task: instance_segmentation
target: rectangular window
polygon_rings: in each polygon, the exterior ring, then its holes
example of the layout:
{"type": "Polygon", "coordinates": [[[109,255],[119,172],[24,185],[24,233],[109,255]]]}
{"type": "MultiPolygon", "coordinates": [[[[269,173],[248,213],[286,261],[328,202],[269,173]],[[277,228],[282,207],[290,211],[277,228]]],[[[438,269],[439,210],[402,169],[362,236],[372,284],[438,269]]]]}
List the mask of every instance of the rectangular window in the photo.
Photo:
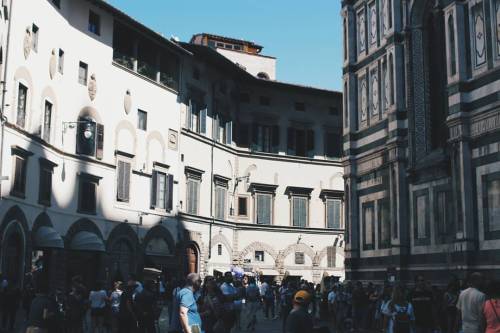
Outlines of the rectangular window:
{"type": "Polygon", "coordinates": [[[13,187],[11,193],[12,195],[23,198],[25,197],[26,186],[27,168],[27,159],[23,157],[19,156],[14,156],[14,172],[13,187]]]}
{"type": "Polygon", "coordinates": [[[272,221],[272,195],[264,193],[259,193],[255,195],[256,199],[256,224],[270,225],[272,221]]]}
{"type": "Polygon", "coordinates": [[[89,11],[88,30],[91,32],[97,35],[100,35],[100,16],[91,10],[89,11]]]}
{"type": "Polygon", "coordinates": [[[255,261],[260,262],[264,262],[265,258],[264,257],[264,251],[255,251],[255,261]]]}
{"type": "Polygon", "coordinates": [[[85,177],[80,178],[79,187],[79,201],[78,212],[88,214],[96,214],[96,201],[97,183],[94,181],[85,177]]]}
{"type": "Polygon", "coordinates": [[[52,109],[53,105],[48,101],[45,101],[45,104],[44,117],[42,137],[46,142],[50,142],[51,132],[52,109]]]}
{"type": "Polygon", "coordinates": [[[33,51],[37,52],[38,51],[39,35],[39,28],[34,23],[32,26],[32,37],[31,43],[32,41],[32,47],[33,51]]]}
{"type": "Polygon", "coordinates": [[[223,187],[219,186],[215,186],[215,218],[220,220],[224,220],[225,218],[226,206],[226,199],[227,189],[223,187]]]}
{"type": "Polygon", "coordinates": [[[416,214],[417,234],[417,238],[420,239],[424,239],[427,237],[426,220],[426,214],[427,204],[426,206],[427,196],[425,195],[421,195],[416,197],[416,214]]]}
{"type": "Polygon", "coordinates": [[[202,134],[206,134],[206,121],[208,109],[204,106],[194,100],[190,100],[187,115],[187,128],[195,132],[202,134]]]}
{"type": "Polygon", "coordinates": [[[305,103],[301,102],[295,102],[295,110],[297,111],[301,111],[301,112],[305,111],[305,103]]]}
{"type": "Polygon", "coordinates": [[[171,211],[172,207],[172,201],[173,177],[165,172],[157,170],[153,170],[152,181],[152,192],[151,205],[153,209],[158,209],[171,211]]]}
{"type": "Polygon", "coordinates": [[[326,199],[326,212],[327,228],[336,229],[340,229],[341,227],[341,200],[337,199],[326,199]]]}
{"type": "Polygon", "coordinates": [[[364,232],[363,236],[364,242],[364,250],[374,249],[374,225],[375,221],[374,216],[374,209],[373,203],[368,204],[363,204],[363,226],[364,232]]]}
{"type": "Polygon", "coordinates": [[[138,110],[138,129],[146,131],[147,129],[147,112],[146,112],[142,110],[138,110]]]}
{"type": "Polygon", "coordinates": [[[121,202],[130,202],[130,184],[131,166],[130,162],[125,161],[121,160],[118,160],[117,167],[117,200],[121,202]]]}
{"type": "Polygon", "coordinates": [[[252,143],[252,150],[263,152],[272,153],[279,153],[279,142],[280,130],[279,126],[275,125],[273,126],[267,125],[253,124],[252,143]]]}
{"type": "Polygon", "coordinates": [[[248,216],[248,198],[246,197],[238,197],[238,216],[248,216]]]}
{"type": "Polygon", "coordinates": [[[52,183],[53,168],[42,165],[40,165],[39,190],[39,198],[38,202],[43,205],[47,206],[51,206],[52,183]]]}
{"type": "Polygon", "coordinates": [[[307,226],[308,216],[308,198],[302,197],[293,197],[292,200],[292,205],[293,223],[292,225],[296,227],[305,227],[307,226]]]}
{"type": "Polygon", "coordinates": [[[341,135],[333,132],[326,132],[324,138],[325,157],[330,158],[338,158],[342,157],[342,139],[341,135]]]}
{"type": "Polygon", "coordinates": [[[218,244],[217,246],[217,250],[218,256],[222,256],[222,244],[218,244]]]}
{"type": "Polygon", "coordinates": [[[87,85],[88,69],[88,65],[85,63],[80,61],[79,63],[78,82],[83,85],[87,85]]]}
{"type": "Polygon", "coordinates": [[[59,49],[58,64],[58,72],[61,74],[63,74],[64,68],[64,56],[65,54],[63,50],[61,49],[59,49]]]}
{"type": "Polygon", "coordinates": [[[390,207],[390,203],[387,199],[383,199],[378,202],[378,216],[379,238],[379,248],[386,248],[390,247],[391,243],[391,220],[390,207]]]}
{"type": "Polygon", "coordinates": [[[451,215],[449,209],[450,204],[447,199],[449,192],[445,191],[440,191],[436,193],[437,198],[436,203],[436,218],[438,237],[440,237],[443,242],[445,238],[450,231],[448,229],[448,224],[451,218],[451,215]]]}
{"type": "Polygon", "coordinates": [[[260,105],[265,106],[270,106],[270,98],[266,96],[260,96],[259,101],[260,105]]]}
{"type": "Polygon", "coordinates": [[[300,265],[306,264],[305,263],[305,257],[304,252],[295,252],[295,264],[300,265]]]}
{"type": "Polygon", "coordinates": [[[288,130],[288,154],[293,155],[313,158],[315,153],[314,148],[315,143],[314,140],[314,130],[310,129],[310,130],[290,128],[288,130]]]}
{"type": "Polygon", "coordinates": [[[22,84],[20,82],[18,88],[17,108],[17,112],[16,123],[18,127],[24,128],[26,124],[26,116],[27,100],[28,88],[22,84]]]}
{"type": "Polygon", "coordinates": [[[332,268],[336,267],[336,247],[334,246],[331,246],[327,247],[327,266],[328,268],[332,268]]]}
{"type": "Polygon", "coordinates": [[[487,192],[487,198],[488,228],[489,232],[496,232],[500,231],[500,179],[496,179],[488,181],[486,186],[487,192]]]}
{"type": "Polygon", "coordinates": [[[188,179],[187,184],[187,213],[195,215],[199,214],[198,213],[199,190],[199,181],[194,179],[188,179]]]}

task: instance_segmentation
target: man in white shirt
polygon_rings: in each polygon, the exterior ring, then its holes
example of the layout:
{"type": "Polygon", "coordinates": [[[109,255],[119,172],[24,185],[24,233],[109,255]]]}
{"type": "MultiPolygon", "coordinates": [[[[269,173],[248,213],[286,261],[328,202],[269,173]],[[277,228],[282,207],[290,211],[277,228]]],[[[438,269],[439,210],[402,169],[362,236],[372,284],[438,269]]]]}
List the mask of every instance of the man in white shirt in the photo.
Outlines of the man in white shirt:
{"type": "Polygon", "coordinates": [[[482,310],[486,298],[484,293],[479,290],[483,283],[483,274],[475,272],[470,277],[470,287],[461,292],[457,303],[457,307],[462,320],[462,331],[465,333],[480,333],[484,331],[483,327],[482,310]]]}

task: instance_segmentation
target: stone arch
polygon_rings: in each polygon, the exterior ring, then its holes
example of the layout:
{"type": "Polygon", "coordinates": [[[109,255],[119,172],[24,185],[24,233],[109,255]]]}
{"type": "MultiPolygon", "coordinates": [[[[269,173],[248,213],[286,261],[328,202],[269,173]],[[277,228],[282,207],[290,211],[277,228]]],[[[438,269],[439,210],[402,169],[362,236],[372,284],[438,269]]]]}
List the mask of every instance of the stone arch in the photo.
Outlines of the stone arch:
{"type": "Polygon", "coordinates": [[[51,140],[49,141],[54,141],[56,134],[58,130],[57,124],[59,123],[57,119],[58,113],[58,100],[56,94],[54,90],[51,86],[46,86],[42,91],[41,95],[40,106],[40,114],[39,119],[40,133],[44,123],[44,119],[45,101],[49,101],[52,105],[51,120],[51,131],[50,136],[51,140]]]}
{"type": "Polygon", "coordinates": [[[94,121],[98,123],[102,123],[102,120],[98,112],[95,108],[90,106],[85,106],[87,107],[82,108],[79,113],[78,118],[84,118],[86,117],[94,119],[94,121]]]}
{"type": "Polygon", "coordinates": [[[82,218],[73,223],[67,232],[64,238],[65,242],[65,247],[69,249],[70,247],[70,243],[72,239],[78,232],[83,231],[87,231],[93,233],[99,237],[100,239],[104,241],[104,238],[102,233],[98,226],[92,221],[86,218],[82,218]]]}
{"type": "Polygon", "coordinates": [[[130,273],[136,273],[137,268],[141,261],[138,250],[139,242],[137,235],[129,224],[124,223],[120,223],[112,229],[107,239],[106,245],[107,255],[107,266],[114,280],[116,278],[127,279],[130,273]],[[122,242],[125,244],[125,251],[124,248],[122,242]]]}
{"type": "Polygon", "coordinates": [[[165,240],[168,246],[169,250],[171,254],[175,254],[175,241],[170,232],[167,228],[160,224],[158,224],[150,229],[147,233],[143,240],[142,245],[143,249],[145,250],[148,243],[150,241],[154,238],[161,238],[165,240]]]}
{"type": "Polygon", "coordinates": [[[276,261],[278,258],[278,253],[269,245],[265,243],[261,242],[253,242],[243,249],[240,253],[240,258],[242,259],[247,255],[255,251],[264,251],[271,255],[272,259],[276,261]]]}
{"type": "MultiPolygon", "coordinates": [[[[321,251],[317,253],[313,261],[313,265],[318,266],[319,266],[322,260],[327,256],[327,252],[328,246],[326,247],[324,247],[321,251]]],[[[336,251],[336,255],[340,255],[340,256],[345,258],[345,256],[342,248],[342,251],[336,251]]]]}
{"type": "Polygon", "coordinates": [[[32,115],[31,113],[34,93],[34,86],[32,77],[29,70],[25,67],[21,65],[16,71],[14,75],[14,84],[11,104],[11,112],[12,122],[16,124],[17,112],[17,105],[18,89],[19,83],[25,85],[28,89],[26,104],[26,110],[25,129],[29,130],[32,123],[32,115]]]}
{"type": "Polygon", "coordinates": [[[152,131],[154,132],[149,133],[146,139],[146,150],[147,148],[146,154],[147,168],[151,168],[152,166],[152,162],[155,161],[163,162],[165,157],[165,142],[161,133],[157,131],[152,131]],[[156,156],[150,156],[150,152],[151,144],[155,141],[159,142],[159,143],[161,147],[161,153],[160,160],[158,160],[156,156]]]}
{"type": "Polygon", "coordinates": [[[284,261],[286,257],[292,253],[297,252],[303,252],[309,257],[310,257],[312,263],[314,264],[314,260],[316,256],[316,254],[313,249],[309,246],[303,243],[301,243],[295,244],[297,243],[289,245],[285,250],[281,252],[279,256],[282,261],[284,261]]]}
{"type": "Polygon", "coordinates": [[[42,227],[43,226],[49,227],[53,227],[52,221],[46,212],[41,212],[34,221],[32,228],[32,234],[35,234],[38,228],[42,227]]]}
{"type": "Polygon", "coordinates": [[[136,233],[129,224],[125,223],[120,223],[112,229],[107,239],[106,243],[106,247],[109,252],[114,243],[122,239],[126,239],[135,250],[136,250],[139,244],[139,240],[136,233]]]}
{"type": "Polygon", "coordinates": [[[231,245],[228,239],[222,234],[218,234],[214,236],[211,241],[211,246],[210,250],[216,246],[218,244],[222,244],[227,250],[229,254],[231,262],[232,262],[233,258],[233,255],[231,245]]]}
{"type": "Polygon", "coordinates": [[[115,132],[115,143],[114,145],[117,150],[121,150],[135,155],[137,150],[137,137],[135,129],[131,122],[127,120],[121,120],[116,127],[115,132]],[[132,147],[132,151],[128,151],[123,148],[120,144],[120,132],[125,131],[129,132],[133,140],[132,147]]]}

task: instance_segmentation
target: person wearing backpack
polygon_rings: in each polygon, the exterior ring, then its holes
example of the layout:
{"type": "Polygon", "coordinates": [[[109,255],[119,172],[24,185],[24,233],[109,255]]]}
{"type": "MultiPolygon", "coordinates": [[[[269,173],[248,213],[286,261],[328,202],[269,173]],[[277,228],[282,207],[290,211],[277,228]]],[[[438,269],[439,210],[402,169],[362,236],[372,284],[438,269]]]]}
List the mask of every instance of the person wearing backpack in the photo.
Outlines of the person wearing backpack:
{"type": "Polygon", "coordinates": [[[491,283],[489,289],[490,299],[485,302],[483,308],[483,313],[485,321],[486,326],[485,333],[500,333],[500,281],[496,280],[491,283]]]}
{"type": "Polygon", "coordinates": [[[383,310],[383,314],[388,317],[386,331],[388,333],[409,333],[413,332],[415,320],[414,310],[412,304],[405,299],[405,294],[404,290],[402,286],[399,285],[394,287],[391,299],[387,304],[383,310]]]}

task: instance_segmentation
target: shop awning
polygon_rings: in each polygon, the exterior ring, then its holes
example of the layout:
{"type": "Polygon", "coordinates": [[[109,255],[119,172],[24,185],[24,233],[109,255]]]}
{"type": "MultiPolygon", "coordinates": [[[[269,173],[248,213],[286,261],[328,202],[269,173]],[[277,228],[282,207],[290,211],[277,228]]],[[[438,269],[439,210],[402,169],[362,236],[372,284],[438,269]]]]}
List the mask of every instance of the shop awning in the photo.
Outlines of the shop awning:
{"type": "Polygon", "coordinates": [[[37,230],[34,236],[34,244],[36,248],[49,248],[64,249],[64,242],[62,238],[58,232],[54,228],[47,226],[40,226],[37,230]]]}
{"type": "Polygon", "coordinates": [[[72,239],[70,245],[70,250],[88,251],[105,252],[105,247],[103,242],[96,234],[86,231],[79,231],[72,239]]]}
{"type": "Polygon", "coordinates": [[[261,275],[270,276],[278,276],[279,274],[280,273],[276,270],[270,269],[261,269],[260,272],[261,275]]]}

